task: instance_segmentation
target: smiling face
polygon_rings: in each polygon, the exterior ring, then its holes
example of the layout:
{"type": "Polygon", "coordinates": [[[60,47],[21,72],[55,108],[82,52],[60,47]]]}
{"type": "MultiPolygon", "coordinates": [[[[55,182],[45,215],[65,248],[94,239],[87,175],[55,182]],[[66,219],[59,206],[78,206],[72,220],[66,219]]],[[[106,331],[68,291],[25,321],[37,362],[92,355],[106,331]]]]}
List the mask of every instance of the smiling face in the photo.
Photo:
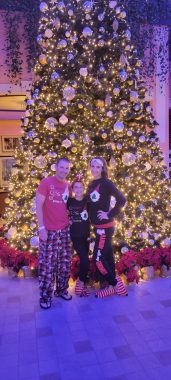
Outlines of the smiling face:
{"type": "Polygon", "coordinates": [[[73,192],[76,199],[81,199],[83,198],[84,190],[84,186],[82,182],[75,182],[73,186],[73,192]]]}
{"type": "Polygon", "coordinates": [[[98,179],[102,177],[102,173],[103,167],[100,163],[96,162],[95,161],[94,159],[92,162],[91,160],[90,167],[91,173],[94,178],[94,179],[98,179]]]}
{"type": "Polygon", "coordinates": [[[58,164],[56,166],[56,175],[57,179],[61,181],[65,180],[70,171],[70,164],[69,162],[64,160],[60,160],[58,164]]]}

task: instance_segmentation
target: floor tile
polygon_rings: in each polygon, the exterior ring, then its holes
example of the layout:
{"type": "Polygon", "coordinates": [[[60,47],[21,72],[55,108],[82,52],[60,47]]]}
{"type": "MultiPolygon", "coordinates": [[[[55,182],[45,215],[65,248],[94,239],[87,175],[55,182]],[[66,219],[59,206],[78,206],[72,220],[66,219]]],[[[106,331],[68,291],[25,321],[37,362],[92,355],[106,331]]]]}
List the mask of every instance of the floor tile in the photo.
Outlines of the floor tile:
{"type": "Polygon", "coordinates": [[[71,302],[67,303],[60,299],[55,299],[52,308],[47,311],[40,310],[39,303],[38,280],[9,279],[5,271],[0,271],[0,356],[1,360],[0,373],[0,379],[9,380],[117,380],[170,380],[171,372],[171,321],[168,309],[171,305],[170,291],[171,287],[171,279],[157,279],[153,281],[143,282],[138,285],[130,285],[128,289],[129,297],[111,297],[104,299],[95,299],[93,295],[86,299],[74,296],[71,302]]]}

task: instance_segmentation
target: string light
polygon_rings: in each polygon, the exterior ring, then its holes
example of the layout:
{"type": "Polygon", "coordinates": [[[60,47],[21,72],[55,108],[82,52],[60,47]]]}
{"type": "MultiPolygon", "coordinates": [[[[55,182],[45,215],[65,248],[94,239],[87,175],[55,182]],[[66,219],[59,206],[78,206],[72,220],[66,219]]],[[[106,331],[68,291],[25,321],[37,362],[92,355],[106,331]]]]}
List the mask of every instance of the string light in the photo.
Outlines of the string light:
{"type": "Polygon", "coordinates": [[[70,179],[72,180],[76,172],[84,172],[86,186],[90,180],[88,164],[93,155],[102,155],[111,163],[110,170],[110,177],[127,198],[127,204],[123,212],[122,222],[117,224],[116,233],[113,242],[118,248],[117,259],[119,255],[120,247],[124,245],[138,249],[149,244],[153,239],[157,245],[171,234],[171,219],[168,204],[171,208],[170,186],[155,130],[155,123],[152,112],[146,99],[146,92],[143,81],[139,77],[138,71],[141,64],[136,55],[135,49],[130,40],[130,34],[125,17],[122,1],[118,0],[115,8],[109,8],[109,0],[103,0],[103,12],[97,2],[91,2],[92,10],[88,13],[84,10],[83,3],[73,0],[67,2],[63,8],[56,2],[48,2],[41,14],[38,34],[41,36],[39,43],[40,47],[40,55],[34,70],[36,79],[32,87],[31,94],[26,101],[26,110],[29,114],[21,127],[24,131],[19,148],[16,153],[16,167],[18,172],[13,174],[10,183],[12,189],[6,209],[7,231],[13,228],[9,238],[13,246],[23,250],[37,251],[37,246],[30,246],[31,239],[38,236],[35,208],[35,193],[38,184],[43,177],[54,174],[52,167],[58,157],[67,156],[72,162],[70,179]],[[63,89],[68,86],[75,88],[75,96],[71,101],[63,98],[63,89]],[[115,131],[113,125],[118,121],[124,124],[123,131],[115,131]],[[69,120],[64,126],[59,120],[63,114],[69,120]],[[47,119],[52,117],[57,120],[57,124],[48,125],[47,119]],[[86,26],[92,29],[92,34],[87,35],[83,30],[86,26]],[[80,68],[87,68],[87,73],[86,77],[80,74],[80,68]],[[149,228],[148,238],[142,238],[142,234],[146,232],[149,228]],[[62,144],[65,140],[69,140],[71,145],[62,144]],[[55,152],[57,156],[53,158],[50,153],[55,152]],[[117,21],[113,29],[113,20],[117,21]],[[17,191],[21,193],[20,197],[16,195],[17,191]],[[57,45],[62,40],[62,46],[57,45]],[[58,16],[59,21],[54,23],[58,16]],[[139,205],[144,205],[142,210],[139,205]],[[100,14],[104,13],[104,19],[100,14]],[[133,91],[135,98],[131,95],[133,91]],[[158,237],[154,238],[155,233],[158,237]]]}

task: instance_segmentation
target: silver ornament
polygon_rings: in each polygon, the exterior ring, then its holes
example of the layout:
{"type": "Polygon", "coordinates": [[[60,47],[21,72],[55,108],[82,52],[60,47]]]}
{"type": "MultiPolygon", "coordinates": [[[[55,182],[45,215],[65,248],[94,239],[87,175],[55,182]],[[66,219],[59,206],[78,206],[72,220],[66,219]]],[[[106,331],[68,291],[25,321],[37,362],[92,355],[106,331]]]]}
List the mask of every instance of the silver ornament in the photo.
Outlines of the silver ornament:
{"type": "Polygon", "coordinates": [[[139,137],[139,141],[143,143],[144,142],[146,141],[145,135],[144,137],[143,135],[139,137]]]}
{"type": "Polygon", "coordinates": [[[74,99],[75,95],[75,89],[73,87],[69,86],[68,86],[64,88],[63,93],[63,97],[68,101],[70,101],[74,99]]]}
{"type": "Polygon", "coordinates": [[[140,104],[138,102],[136,105],[135,103],[134,109],[135,111],[139,111],[140,109],[140,104]]]}
{"type": "Polygon", "coordinates": [[[51,166],[51,170],[54,172],[56,172],[56,164],[52,164],[51,166]]]}
{"type": "Polygon", "coordinates": [[[71,53],[67,55],[67,58],[69,61],[73,59],[74,57],[75,56],[71,53]]]}
{"type": "Polygon", "coordinates": [[[122,156],[122,161],[126,166],[130,166],[134,164],[136,160],[136,158],[135,154],[128,152],[126,154],[125,152],[122,156]]]}
{"type": "Polygon", "coordinates": [[[58,47],[62,49],[67,47],[67,41],[64,39],[63,39],[59,41],[57,45],[58,47]]]}
{"type": "Polygon", "coordinates": [[[34,131],[29,131],[27,134],[28,137],[31,138],[35,138],[36,134],[34,131]]]}
{"type": "Polygon", "coordinates": [[[74,13],[72,9],[69,9],[68,12],[68,14],[70,17],[74,15],[74,13]]]}
{"type": "Polygon", "coordinates": [[[84,68],[80,68],[79,72],[81,76],[86,77],[88,75],[88,71],[86,67],[82,67],[84,68]]]}
{"type": "Polygon", "coordinates": [[[136,91],[130,91],[130,101],[137,101],[138,99],[138,92],[136,91]]]}
{"type": "Polygon", "coordinates": [[[112,118],[113,116],[113,111],[108,111],[107,114],[108,117],[112,118]]]}
{"type": "Polygon", "coordinates": [[[113,22],[112,26],[115,33],[116,32],[117,32],[119,25],[119,23],[117,19],[116,18],[113,22]]]}
{"type": "Polygon", "coordinates": [[[86,13],[88,13],[92,11],[94,3],[92,2],[94,1],[85,1],[83,5],[83,7],[86,13]]]}
{"type": "Polygon", "coordinates": [[[60,116],[62,117],[59,118],[59,122],[63,125],[66,125],[68,123],[68,119],[64,114],[60,116]]]}
{"type": "Polygon", "coordinates": [[[119,95],[120,91],[121,90],[117,87],[116,86],[113,90],[114,95],[117,96],[119,95]]]}
{"type": "Polygon", "coordinates": [[[53,35],[53,33],[51,29],[46,29],[44,34],[47,39],[48,37],[48,39],[52,37],[53,35]]]}
{"type": "Polygon", "coordinates": [[[50,130],[54,130],[55,129],[56,131],[56,126],[58,123],[56,119],[52,117],[51,117],[47,119],[46,119],[45,123],[45,127],[50,130]]]}
{"type": "Polygon", "coordinates": [[[117,121],[115,122],[113,127],[116,132],[122,132],[124,128],[124,123],[120,121],[117,121]]]}
{"type": "Polygon", "coordinates": [[[54,71],[51,75],[51,79],[53,80],[57,80],[60,76],[59,73],[55,72],[54,71]]]}
{"type": "Polygon", "coordinates": [[[131,33],[129,29],[128,28],[125,32],[125,36],[129,41],[131,38],[131,33]]]}
{"type": "Polygon", "coordinates": [[[105,71],[105,68],[102,64],[100,67],[100,71],[103,72],[105,71]]]}
{"type": "Polygon", "coordinates": [[[67,149],[68,148],[72,145],[71,141],[69,139],[65,139],[65,141],[64,139],[61,145],[67,149]]]}
{"type": "Polygon", "coordinates": [[[142,234],[142,238],[145,239],[147,239],[149,235],[148,232],[143,232],[142,234]]]}
{"type": "Polygon", "coordinates": [[[41,2],[39,7],[41,12],[46,12],[48,10],[48,6],[46,2],[41,2]]]}
{"type": "Polygon", "coordinates": [[[127,133],[128,136],[132,136],[133,132],[130,130],[128,130],[127,133]]]}
{"type": "Polygon", "coordinates": [[[125,81],[127,78],[127,72],[125,70],[121,70],[119,73],[121,81],[125,81]]]}
{"type": "Polygon", "coordinates": [[[93,32],[91,28],[89,27],[85,27],[83,30],[83,36],[86,37],[92,36],[93,32]]]}
{"type": "Polygon", "coordinates": [[[60,10],[62,10],[66,7],[65,6],[64,2],[59,2],[58,5],[58,9],[60,10]]]}
{"type": "Polygon", "coordinates": [[[30,241],[30,246],[33,247],[37,248],[39,245],[39,237],[37,236],[35,236],[31,238],[30,241]]]}
{"type": "Polygon", "coordinates": [[[42,169],[46,167],[47,163],[47,162],[46,158],[41,155],[37,157],[36,157],[34,161],[34,165],[39,169],[42,169]]]}
{"type": "Polygon", "coordinates": [[[117,1],[116,1],[112,0],[114,1],[109,1],[109,8],[114,9],[116,6],[117,5],[117,1]]]}
{"type": "Polygon", "coordinates": [[[98,15],[98,19],[99,21],[103,21],[104,17],[104,13],[102,13],[98,15]]]}
{"type": "Polygon", "coordinates": [[[128,252],[129,251],[127,247],[122,247],[121,252],[123,254],[128,252]]]}
{"type": "Polygon", "coordinates": [[[53,23],[54,27],[58,30],[60,29],[61,23],[59,17],[57,17],[54,21],[53,23]]]}

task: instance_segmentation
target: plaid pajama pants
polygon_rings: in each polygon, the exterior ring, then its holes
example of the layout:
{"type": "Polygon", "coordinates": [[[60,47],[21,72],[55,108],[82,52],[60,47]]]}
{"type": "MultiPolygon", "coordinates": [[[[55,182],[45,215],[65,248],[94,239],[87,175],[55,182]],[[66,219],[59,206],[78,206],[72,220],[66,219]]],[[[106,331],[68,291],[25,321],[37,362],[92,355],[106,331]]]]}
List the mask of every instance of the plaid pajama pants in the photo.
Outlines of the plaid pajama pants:
{"type": "Polygon", "coordinates": [[[71,243],[70,236],[70,228],[68,227],[63,230],[53,231],[48,231],[48,238],[45,242],[40,239],[39,248],[39,258],[38,271],[39,279],[40,297],[47,300],[51,299],[54,291],[54,287],[55,277],[56,275],[56,289],[58,293],[62,292],[68,288],[68,283],[70,276],[72,253],[71,243]]]}

